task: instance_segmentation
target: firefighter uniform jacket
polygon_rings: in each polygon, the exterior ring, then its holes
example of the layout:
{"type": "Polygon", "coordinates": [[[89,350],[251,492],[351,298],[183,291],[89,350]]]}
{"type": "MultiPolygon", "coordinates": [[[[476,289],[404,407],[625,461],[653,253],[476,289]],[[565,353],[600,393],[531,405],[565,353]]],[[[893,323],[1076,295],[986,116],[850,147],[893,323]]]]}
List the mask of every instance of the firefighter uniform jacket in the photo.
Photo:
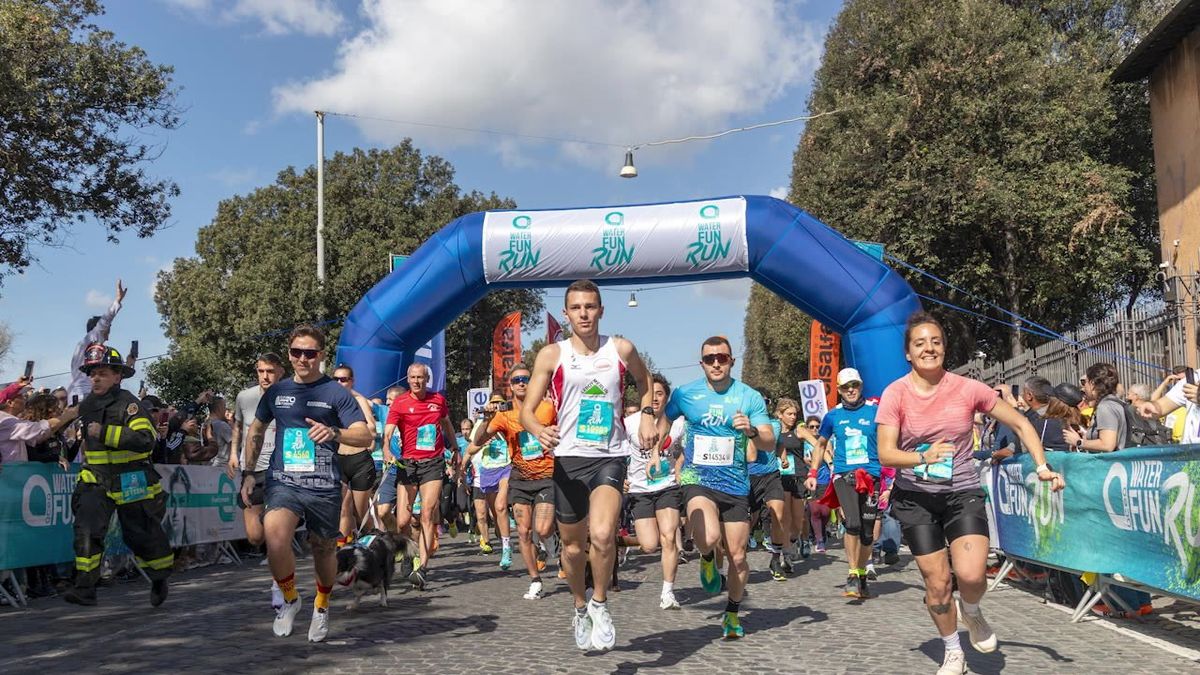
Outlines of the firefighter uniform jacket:
{"type": "Polygon", "coordinates": [[[162,492],[157,472],[151,463],[152,453],[157,443],[157,432],[142,404],[132,393],[115,386],[103,395],[91,394],[80,403],[80,417],[84,436],[83,447],[84,465],[80,474],[80,482],[103,484],[108,496],[118,504],[130,503],[155,497],[162,492]],[[91,437],[88,430],[93,422],[100,425],[99,441],[91,437]]]}

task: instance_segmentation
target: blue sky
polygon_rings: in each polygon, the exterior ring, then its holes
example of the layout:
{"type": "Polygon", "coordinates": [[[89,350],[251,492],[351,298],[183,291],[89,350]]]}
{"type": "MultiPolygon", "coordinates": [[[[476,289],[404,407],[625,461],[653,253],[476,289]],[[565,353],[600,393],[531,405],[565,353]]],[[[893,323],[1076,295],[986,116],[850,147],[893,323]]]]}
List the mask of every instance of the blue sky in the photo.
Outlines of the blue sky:
{"type": "MultiPolygon", "coordinates": [[[[67,248],[39,250],[40,264],[4,281],[0,315],[16,335],[3,375],[11,380],[31,358],[42,376],[65,371],[86,319],[108,305],[118,276],[131,288],[113,329],[112,343],[123,351],[138,338],[143,356],[164,353],[168,347],[152,297],[155,275],[177,258],[193,256],[196,231],[211,221],[219,200],[269,184],[281,168],[314,163],[316,109],[447,125],[622,144],[685,136],[804,114],[823,36],[841,3],[819,1],[778,4],[768,2],[574,3],[334,2],[327,0],[168,0],[110,3],[99,24],[146,51],[153,61],[174,66],[183,122],[180,129],[156,134],[164,152],[148,171],[179,183],[171,226],[147,241],[125,236],[118,245],[105,242],[97,227],[79,227],[67,248]]],[[[523,209],[683,200],[733,194],[783,194],[789,181],[792,153],[803,126],[796,124],[637,153],[638,179],[618,178],[623,150],[329,117],[326,126],[326,154],[355,147],[385,147],[409,135],[423,151],[444,157],[456,167],[458,186],[513,197],[523,209]]],[[[693,357],[701,340],[711,334],[727,334],[740,354],[749,281],[743,279],[637,292],[639,307],[627,308],[629,288],[609,291],[604,330],[631,337],[677,383],[701,375],[693,357]]],[[[547,292],[547,307],[558,308],[560,291],[547,292]]],[[[39,379],[39,386],[63,384],[63,376],[39,379]]]]}

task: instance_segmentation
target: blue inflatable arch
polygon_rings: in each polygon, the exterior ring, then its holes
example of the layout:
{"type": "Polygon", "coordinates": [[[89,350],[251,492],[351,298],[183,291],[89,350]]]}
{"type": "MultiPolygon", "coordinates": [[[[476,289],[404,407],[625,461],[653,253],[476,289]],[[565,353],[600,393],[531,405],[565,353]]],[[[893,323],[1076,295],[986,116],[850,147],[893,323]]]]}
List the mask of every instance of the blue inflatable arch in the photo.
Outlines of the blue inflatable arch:
{"type": "Polygon", "coordinates": [[[848,362],[861,370],[867,396],[875,396],[909,369],[903,355],[903,329],[908,316],[920,308],[919,300],[905,280],[836,231],[784,201],[761,195],[684,202],[561,210],[521,210],[466,214],[442,228],[402,265],[368,292],[346,318],[336,358],[354,367],[359,391],[373,397],[403,378],[413,353],[491,290],[518,287],[564,287],[577,278],[589,278],[601,285],[750,277],[843,336],[848,362]]]}

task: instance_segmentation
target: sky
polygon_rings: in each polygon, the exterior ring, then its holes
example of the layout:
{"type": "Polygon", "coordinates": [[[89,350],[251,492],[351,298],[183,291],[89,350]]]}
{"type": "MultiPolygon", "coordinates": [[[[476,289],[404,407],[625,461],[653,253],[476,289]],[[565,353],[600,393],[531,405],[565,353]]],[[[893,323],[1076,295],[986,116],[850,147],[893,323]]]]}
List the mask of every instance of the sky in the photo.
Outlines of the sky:
{"type": "MultiPolygon", "coordinates": [[[[65,248],[37,250],[40,262],[0,288],[0,315],[15,337],[1,376],[14,380],[29,359],[36,361],[37,386],[65,385],[71,353],[84,333],[84,322],[110,304],[118,276],[130,288],[110,339],[123,353],[136,338],[143,358],[169,349],[153,299],[155,278],[178,258],[193,256],[197,230],[211,222],[221,200],[270,184],[282,168],[310,166],[316,159],[314,109],[352,115],[326,117],[326,156],[357,147],[388,147],[409,136],[424,153],[442,156],[454,166],[459,187],[512,197],[520,208],[558,208],[684,200],[739,194],[786,195],[800,123],[729,135],[716,140],[642,149],[636,153],[637,179],[618,178],[625,145],[699,134],[809,114],[806,104],[826,33],[840,2],[663,2],[575,0],[571,3],[344,0],[163,0],[110,3],[97,23],[128,44],[140,46],[152,61],[173,66],[183,125],[153,136],[163,152],[146,170],[179,183],[170,225],[148,240],[127,236],[108,244],[97,226],[79,225],[65,248]],[[431,125],[507,132],[491,134],[422,126],[431,125]]],[[[726,335],[740,357],[750,281],[743,278],[682,286],[667,278],[662,287],[607,287],[603,332],[627,335],[672,381],[681,383],[702,375],[693,355],[708,335],[726,335]],[[627,308],[629,292],[637,292],[638,307],[627,308]]],[[[561,291],[547,290],[547,308],[561,308],[561,291]]],[[[525,341],[544,335],[544,328],[526,333],[525,341]]]]}

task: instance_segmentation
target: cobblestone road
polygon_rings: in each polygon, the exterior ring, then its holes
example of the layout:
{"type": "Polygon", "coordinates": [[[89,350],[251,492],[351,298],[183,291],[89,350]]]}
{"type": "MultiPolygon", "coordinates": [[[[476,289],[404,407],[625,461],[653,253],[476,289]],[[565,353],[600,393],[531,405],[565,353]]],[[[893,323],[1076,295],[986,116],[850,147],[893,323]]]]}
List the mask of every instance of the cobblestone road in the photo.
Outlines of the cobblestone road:
{"type": "MultiPolygon", "coordinates": [[[[148,606],[148,585],[138,582],[102,588],[100,607],[79,609],[56,598],[35,600],[26,612],[0,607],[0,658],[5,673],[45,673],[71,670],[133,672],[552,673],[632,672],[645,669],[668,669],[675,672],[881,673],[933,673],[938,667],[943,650],[922,604],[919,575],[907,555],[872,586],[878,597],[861,604],[847,602],[836,590],[846,571],[838,550],[814,558],[786,582],[773,582],[766,572],[767,554],[751,552],[751,587],[742,611],[747,637],[735,643],[718,640],[723,599],[707,596],[699,587],[696,562],[681,566],[676,593],[684,609],[668,613],[657,608],[661,577],[655,558],[633,555],[622,571],[622,591],[610,599],[618,632],[616,648],[605,654],[578,652],[571,636],[569,594],[550,569],[546,597],[536,602],[520,599],[528,584],[522,576],[497,569],[497,555],[482,556],[461,540],[445,544],[426,592],[394,591],[388,609],[367,598],[356,613],[346,610],[348,595],[335,591],[328,642],[309,645],[305,637],[313,591],[311,567],[303,558],[298,577],[306,602],[291,638],[272,637],[268,571],[253,558],[242,567],[226,565],[175,575],[169,601],[156,611],[148,606]]],[[[986,656],[966,649],[972,672],[1197,673],[1200,665],[1091,622],[1069,625],[1068,616],[1025,592],[1009,589],[986,596],[983,606],[1000,639],[1000,651],[986,656]]]]}

